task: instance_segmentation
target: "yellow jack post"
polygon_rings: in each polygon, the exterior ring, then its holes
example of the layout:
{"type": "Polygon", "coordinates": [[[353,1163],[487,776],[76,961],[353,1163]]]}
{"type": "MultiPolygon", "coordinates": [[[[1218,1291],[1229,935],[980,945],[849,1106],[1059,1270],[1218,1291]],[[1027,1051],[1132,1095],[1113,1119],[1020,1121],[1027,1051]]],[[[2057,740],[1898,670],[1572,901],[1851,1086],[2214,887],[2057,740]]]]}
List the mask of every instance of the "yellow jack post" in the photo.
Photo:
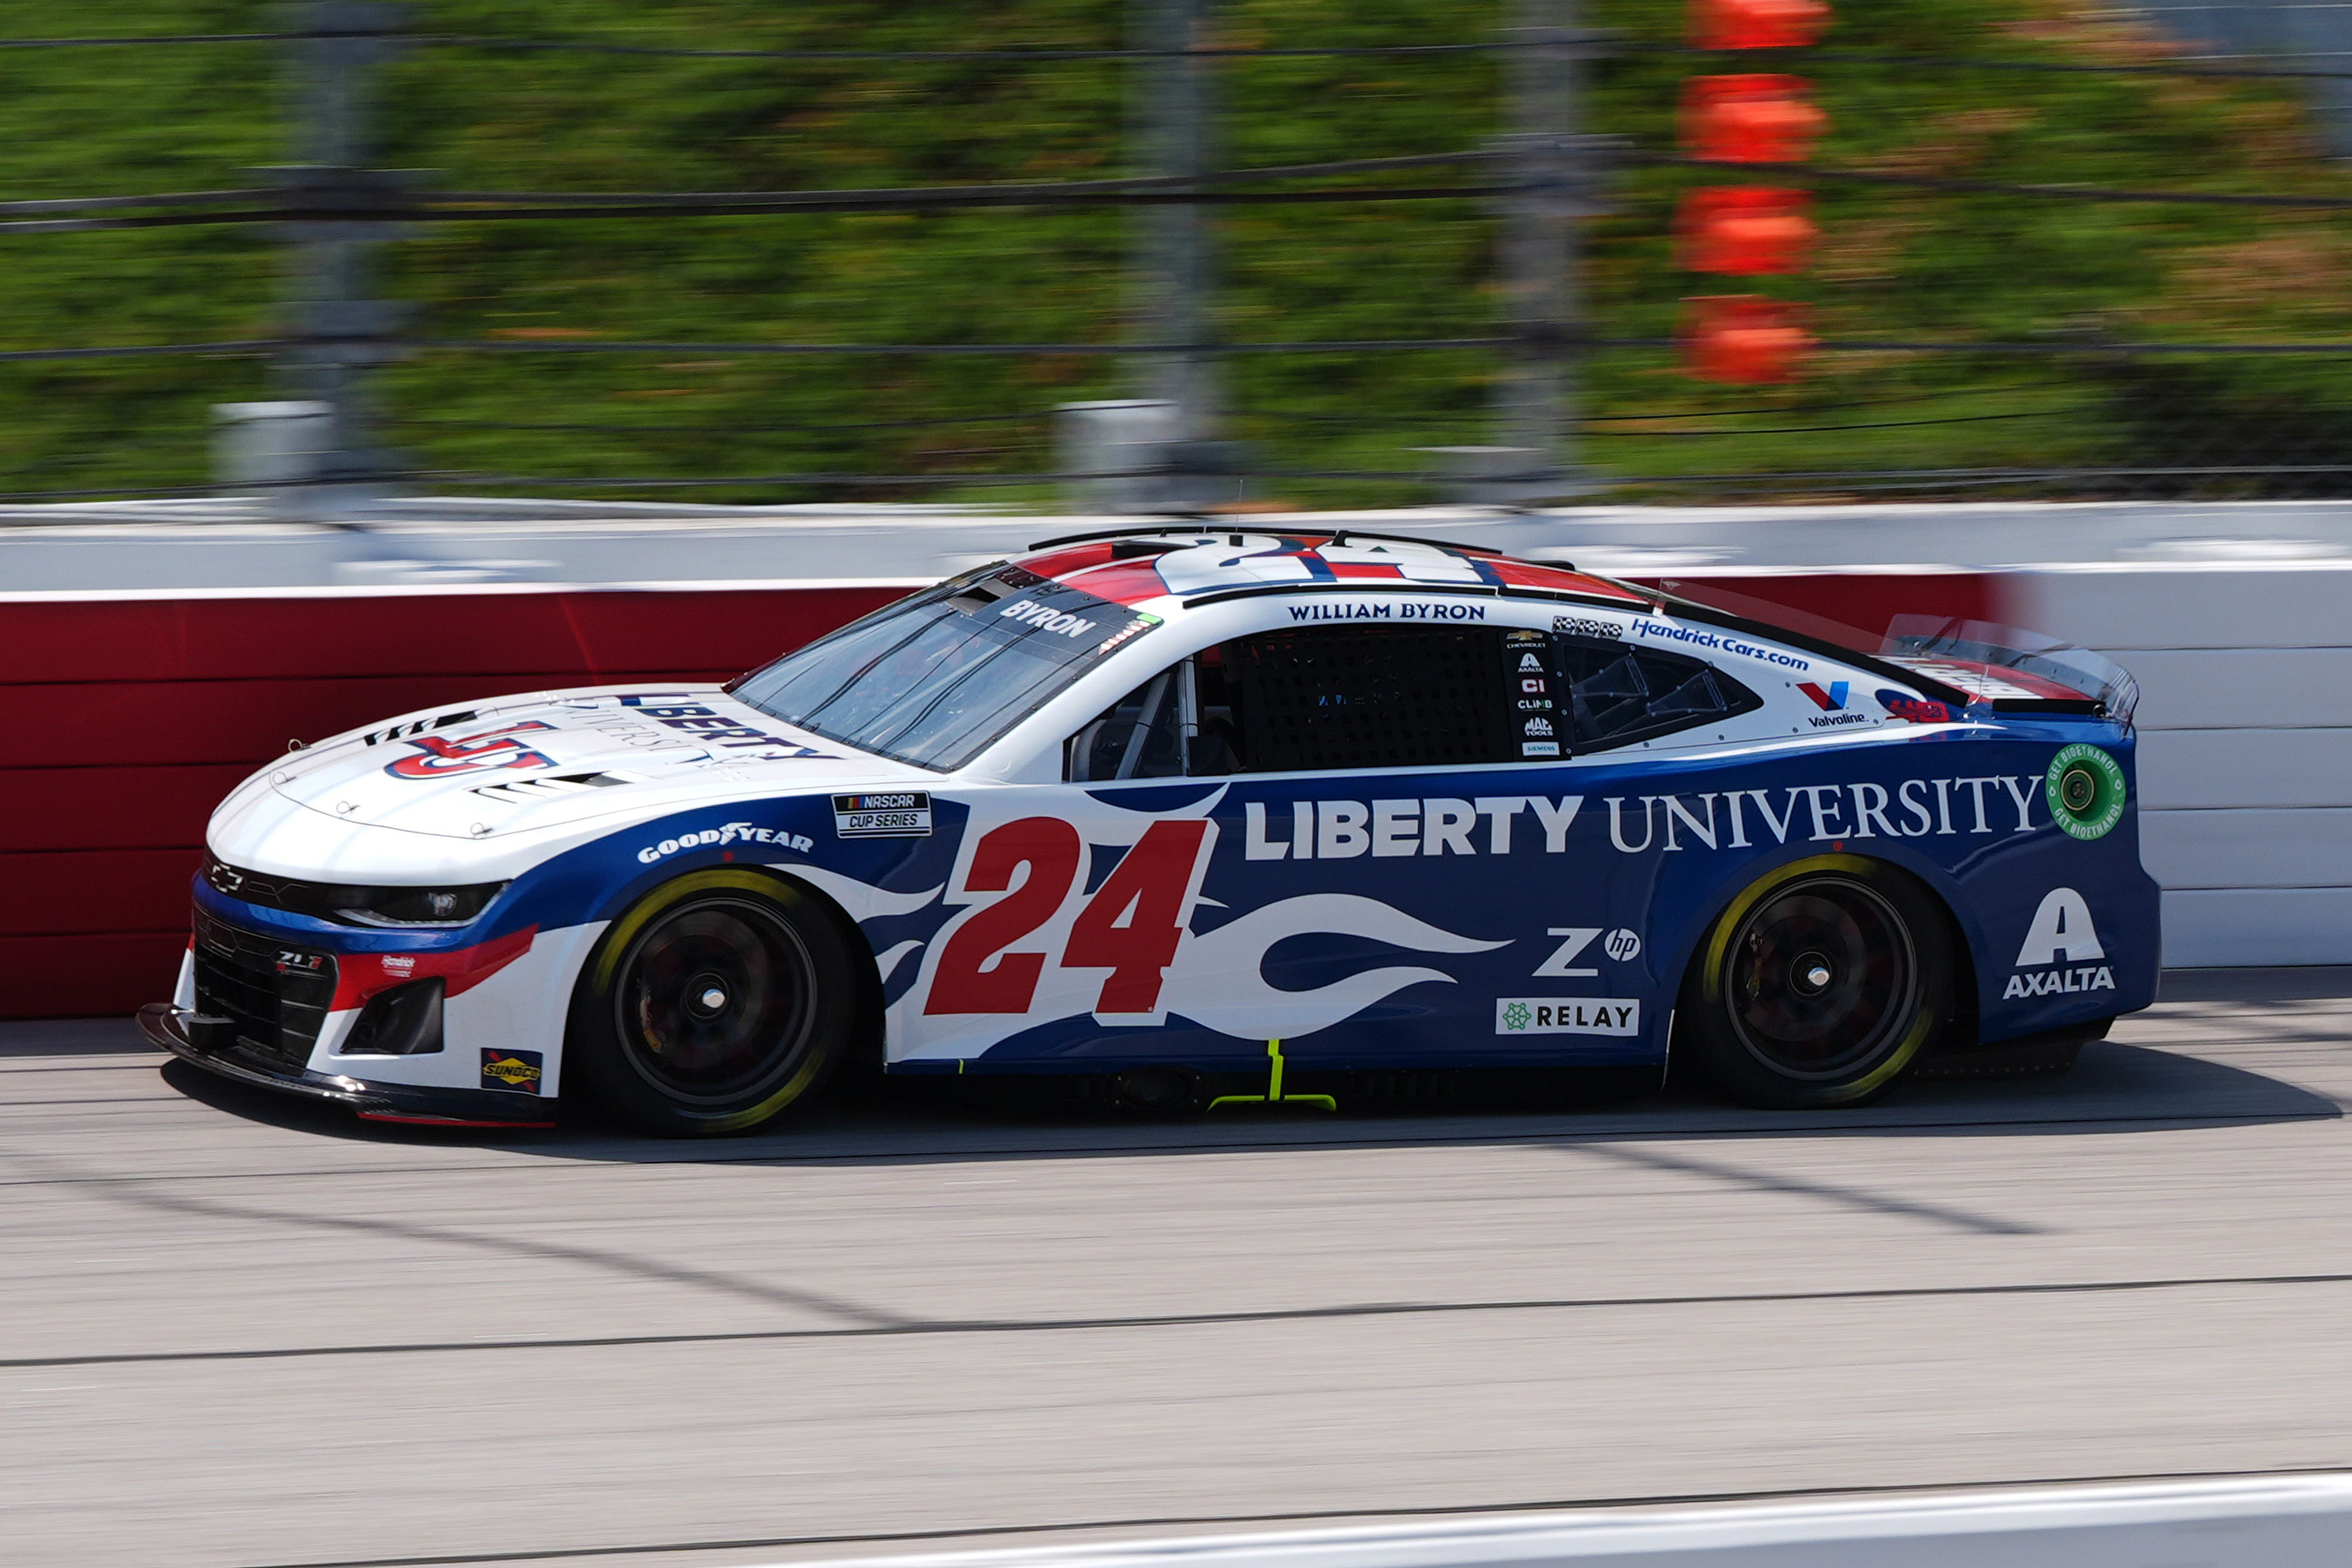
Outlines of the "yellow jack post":
{"type": "Polygon", "coordinates": [[[1338,1107],[1335,1097],[1320,1094],[1285,1094],[1283,1091],[1285,1066],[1279,1040],[1267,1041],[1267,1052],[1271,1061],[1268,1092],[1264,1094],[1219,1096],[1212,1101],[1208,1108],[1213,1111],[1223,1106],[1250,1104],[1311,1104],[1336,1113],[1338,1107]]]}

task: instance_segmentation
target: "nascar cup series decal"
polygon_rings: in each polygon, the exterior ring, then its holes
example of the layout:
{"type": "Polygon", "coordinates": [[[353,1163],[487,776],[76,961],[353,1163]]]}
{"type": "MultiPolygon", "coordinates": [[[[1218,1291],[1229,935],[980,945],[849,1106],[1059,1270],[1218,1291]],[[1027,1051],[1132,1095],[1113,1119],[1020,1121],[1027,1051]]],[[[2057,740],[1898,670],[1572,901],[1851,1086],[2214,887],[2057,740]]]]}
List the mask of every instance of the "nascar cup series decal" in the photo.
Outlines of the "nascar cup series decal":
{"type": "Polygon", "coordinates": [[[899,791],[833,795],[831,799],[837,837],[844,839],[887,837],[928,837],[932,831],[931,797],[928,791],[899,791]]]}

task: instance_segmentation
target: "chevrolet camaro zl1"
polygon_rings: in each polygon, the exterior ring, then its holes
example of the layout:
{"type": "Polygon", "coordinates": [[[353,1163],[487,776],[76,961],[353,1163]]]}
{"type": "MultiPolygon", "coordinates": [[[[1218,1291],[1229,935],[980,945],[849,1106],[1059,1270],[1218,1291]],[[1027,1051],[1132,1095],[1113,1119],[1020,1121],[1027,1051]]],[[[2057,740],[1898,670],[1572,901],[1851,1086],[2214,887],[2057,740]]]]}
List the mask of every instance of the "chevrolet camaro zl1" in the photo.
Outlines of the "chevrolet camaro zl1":
{"type": "Polygon", "coordinates": [[[2158,894],[2137,857],[2131,678],[2093,654],[1969,622],[1897,623],[1870,647],[1770,626],[1642,587],[1470,548],[1359,534],[1160,530],[1063,540],[915,593],[722,687],[596,687],[424,711],[299,748],[241,783],[212,817],[177,998],[141,1015],[155,1040],[206,1071],[398,1121],[537,1124],[575,1093],[656,1134],[727,1134],[761,1126],[860,1056],[892,1074],[1063,1075],[1130,1105],[1345,1099],[1349,1088],[1433,1071],[1597,1068],[1660,1075],[1671,1057],[1739,1101],[1800,1109],[1865,1103],[1927,1062],[2055,1062],[2154,996],[2158,894]]]}

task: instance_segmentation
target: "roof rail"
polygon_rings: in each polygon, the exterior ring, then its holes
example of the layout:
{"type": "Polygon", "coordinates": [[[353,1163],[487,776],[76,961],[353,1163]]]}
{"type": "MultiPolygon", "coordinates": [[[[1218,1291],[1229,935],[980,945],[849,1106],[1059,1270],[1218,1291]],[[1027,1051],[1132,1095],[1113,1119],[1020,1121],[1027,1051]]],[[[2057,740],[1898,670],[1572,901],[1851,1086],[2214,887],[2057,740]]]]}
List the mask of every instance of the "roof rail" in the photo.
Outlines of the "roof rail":
{"type": "MultiPolygon", "coordinates": [[[[1034,551],[1073,544],[1136,536],[1176,533],[1309,535],[1328,537],[1334,543],[1355,539],[1417,544],[1507,559],[1519,559],[1490,547],[1410,535],[1370,531],[1343,526],[1302,528],[1242,524],[1191,522],[1180,518],[1171,522],[1134,525],[1058,537],[1030,544],[1026,549],[1034,551]]],[[[1530,563],[1571,571],[1579,570],[1570,562],[1549,560],[1530,563]]]]}

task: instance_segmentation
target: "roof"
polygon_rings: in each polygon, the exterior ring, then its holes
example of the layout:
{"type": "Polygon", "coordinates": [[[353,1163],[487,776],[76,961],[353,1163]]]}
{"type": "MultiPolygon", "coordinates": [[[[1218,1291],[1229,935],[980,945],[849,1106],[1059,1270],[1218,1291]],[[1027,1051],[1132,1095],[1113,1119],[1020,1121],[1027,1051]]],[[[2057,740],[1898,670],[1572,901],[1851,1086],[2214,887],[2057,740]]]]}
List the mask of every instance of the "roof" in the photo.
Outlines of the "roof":
{"type": "Polygon", "coordinates": [[[1051,542],[1014,564],[1114,602],[1130,605],[1154,598],[1293,585],[1337,584],[1413,584],[1439,591],[1528,590],[1638,606],[1652,602],[1621,584],[1566,566],[1528,561],[1472,546],[1347,532],[1163,529],[1051,542]]]}

